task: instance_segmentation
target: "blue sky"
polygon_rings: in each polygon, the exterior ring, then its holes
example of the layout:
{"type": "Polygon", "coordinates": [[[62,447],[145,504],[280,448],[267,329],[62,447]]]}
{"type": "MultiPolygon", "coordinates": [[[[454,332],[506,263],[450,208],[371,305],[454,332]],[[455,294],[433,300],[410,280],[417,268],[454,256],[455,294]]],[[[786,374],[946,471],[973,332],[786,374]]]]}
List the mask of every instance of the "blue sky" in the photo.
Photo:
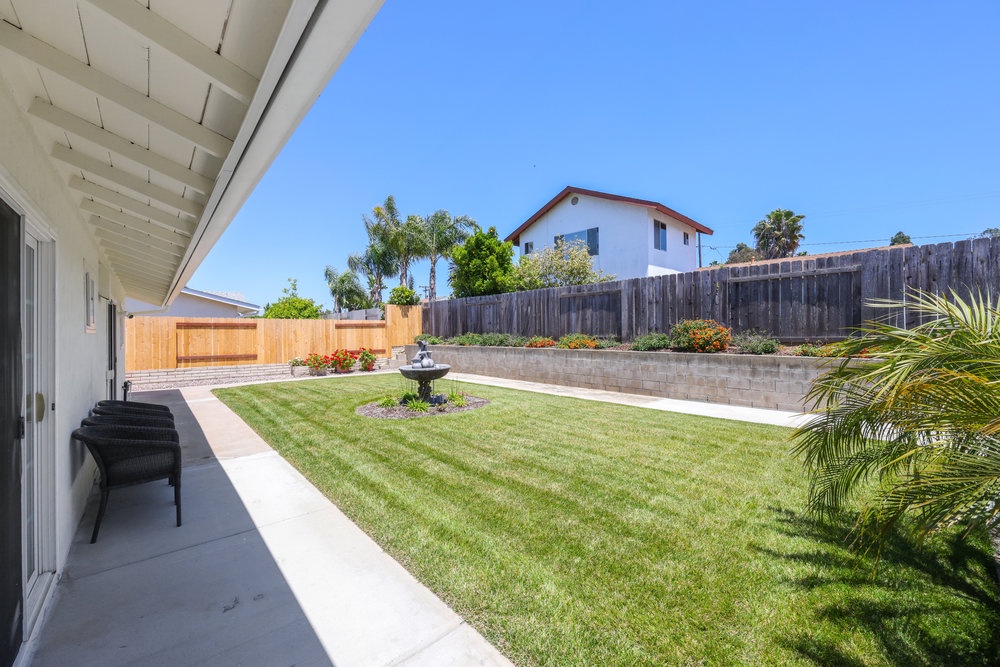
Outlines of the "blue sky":
{"type": "MultiPolygon", "coordinates": [[[[361,217],[392,193],[403,214],[428,214],[441,207],[507,234],[567,185],[658,201],[716,230],[703,240],[705,264],[725,257],[738,242],[752,243],[750,228],[774,208],[788,208],[805,215],[803,248],[811,254],[882,245],[900,229],[921,243],[950,241],[1000,225],[1000,89],[997,85],[999,2],[581,2],[507,0],[502,3],[388,0],[244,207],[188,285],[199,290],[238,291],[259,305],[279,298],[288,278],[298,279],[299,293],[332,307],[322,273],[327,264],[344,270],[347,256],[367,245],[361,217]]],[[[415,267],[416,285],[427,285],[427,261],[415,267]]],[[[439,262],[439,293],[447,293],[447,265],[439,262]]]]}

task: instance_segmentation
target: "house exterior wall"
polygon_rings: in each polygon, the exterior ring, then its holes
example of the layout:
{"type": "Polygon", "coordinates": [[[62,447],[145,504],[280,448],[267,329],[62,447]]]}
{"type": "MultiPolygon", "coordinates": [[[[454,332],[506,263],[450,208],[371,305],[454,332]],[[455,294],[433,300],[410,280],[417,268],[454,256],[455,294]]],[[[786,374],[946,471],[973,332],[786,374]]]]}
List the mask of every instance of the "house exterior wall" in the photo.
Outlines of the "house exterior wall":
{"type": "Polygon", "coordinates": [[[585,195],[574,194],[563,199],[519,236],[520,247],[522,254],[526,243],[533,243],[535,251],[552,246],[555,237],[595,227],[599,228],[599,254],[593,258],[594,267],[622,279],[689,271],[697,268],[696,239],[695,230],[671,218],[641,206],[585,195]],[[668,245],[666,252],[654,249],[653,222],[654,218],[668,224],[668,245]],[[684,230],[690,234],[690,245],[686,248],[682,243],[684,230]],[[572,204],[573,197],[578,198],[578,204],[572,204]]]}
{"type": "MultiPolygon", "coordinates": [[[[188,317],[240,317],[239,309],[234,305],[202,298],[182,292],[165,312],[145,312],[143,316],[188,317]]],[[[132,299],[127,299],[125,303],[126,310],[130,312],[139,312],[156,309],[156,306],[132,299]]]]}
{"type": "Polygon", "coordinates": [[[697,233],[694,229],[670,217],[650,209],[646,209],[647,216],[648,254],[648,276],[688,272],[698,268],[697,233]],[[654,243],[654,225],[657,221],[667,224],[667,245],[666,250],[656,249],[654,243]],[[688,245],[684,245],[684,232],[688,233],[688,245]]]}
{"type": "MultiPolygon", "coordinates": [[[[39,391],[44,394],[47,409],[43,421],[43,447],[53,453],[48,471],[54,490],[54,505],[45,510],[54,517],[54,538],[50,559],[57,576],[63,567],[94,480],[95,466],[81,445],[71,443],[70,435],[95,402],[106,396],[107,341],[106,308],[109,299],[119,304],[124,303],[124,291],[119,281],[103,267],[97,244],[63,184],[63,177],[55,171],[20,108],[28,106],[14,99],[7,81],[0,77],[0,195],[27,220],[27,224],[43,238],[39,253],[53,267],[52,282],[39,294],[40,308],[52,310],[50,347],[39,349],[39,362],[49,370],[40,381],[39,391]],[[93,277],[98,295],[95,306],[95,331],[85,333],[84,320],[86,305],[84,283],[87,272],[93,277]]],[[[119,337],[118,376],[124,379],[124,358],[119,337]]]]}

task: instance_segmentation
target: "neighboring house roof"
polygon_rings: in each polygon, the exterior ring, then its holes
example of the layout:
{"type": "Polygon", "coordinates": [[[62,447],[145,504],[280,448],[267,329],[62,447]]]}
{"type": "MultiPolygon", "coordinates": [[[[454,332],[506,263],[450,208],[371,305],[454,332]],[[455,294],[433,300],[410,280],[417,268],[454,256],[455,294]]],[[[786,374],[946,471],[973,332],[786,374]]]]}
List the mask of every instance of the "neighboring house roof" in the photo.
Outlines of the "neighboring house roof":
{"type": "Polygon", "coordinates": [[[102,261],[119,278],[127,296],[165,307],[180,293],[381,6],[384,0],[298,0],[243,2],[208,0],[181,3],[122,0],[48,0],[40,2],[0,2],[0,78],[22,105],[23,115],[65,186],[65,195],[78,207],[81,224],[89,224],[103,256],[102,261]]]}
{"type": "Polygon", "coordinates": [[[186,294],[195,297],[228,305],[234,306],[239,311],[254,312],[259,311],[261,307],[258,305],[250,303],[244,300],[241,294],[222,293],[202,291],[186,287],[181,290],[181,294],[186,294]]]}
{"type": "Polygon", "coordinates": [[[590,196],[649,208],[671,217],[690,226],[699,232],[710,235],[714,234],[713,230],[670,208],[658,202],[568,186],[558,194],[503,240],[519,244],[519,236],[523,232],[569,195],[576,194],[590,196]]]}

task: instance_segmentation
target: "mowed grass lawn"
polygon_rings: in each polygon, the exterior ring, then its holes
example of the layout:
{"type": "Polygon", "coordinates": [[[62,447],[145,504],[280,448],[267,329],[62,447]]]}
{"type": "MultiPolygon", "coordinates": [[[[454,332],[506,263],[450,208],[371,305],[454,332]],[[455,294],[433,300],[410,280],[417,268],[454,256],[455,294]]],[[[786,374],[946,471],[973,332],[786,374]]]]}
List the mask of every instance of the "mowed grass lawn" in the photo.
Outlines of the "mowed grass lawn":
{"type": "Polygon", "coordinates": [[[978,535],[965,544],[943,535],[919,546],[895,536],[873,576],[872,561],[852,555],[843,539],[851,520],[819,526],[803,515],[807,486],[800,463],[790,457],[786,429],[444,381],[437,388],[463,390],[491,401],[489,406],[468,412],[405,420],[377,420],[356,415],[354,408],[405,388],[396,376],[382,375],[247,386],[215,392],[367,533],[518,665],[826,664],[833,665],[1000,665],[1000,602],[988,540],[978,535]]]}

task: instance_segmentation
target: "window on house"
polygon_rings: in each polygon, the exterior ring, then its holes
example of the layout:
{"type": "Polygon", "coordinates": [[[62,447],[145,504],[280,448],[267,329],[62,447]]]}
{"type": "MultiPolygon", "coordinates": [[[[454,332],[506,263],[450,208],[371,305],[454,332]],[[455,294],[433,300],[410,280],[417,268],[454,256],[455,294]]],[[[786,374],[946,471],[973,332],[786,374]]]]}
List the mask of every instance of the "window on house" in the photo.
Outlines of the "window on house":
{"type": "Polygon", "coordinates": [[[561,241],[568,245],[575,242],[581,242],[585,243],[588,249],[588,254],[594,256],[599,254],[599,228],[596,227],[563,235],[558,235],[554,237],[554,241],[557,245],[561,241]]]}
{"type": "Polygon", "coordinates": [[[689,233],[684,231],[683,236],[683,244],[686,246],[690,245],[689,244],[689,233]]]}
{"type": "Polygon", "coordinates": [[[523,245],[523,254],[526,255],[531,254],[533,251],[533,242],[525,242],[523,245]]]}
{"type": "Polygon", "coordinates": [[[667,250],[667,228],[665,223],[654,220],[653,224],[654,226],[654,248],[658,250],[667,250]]]}

